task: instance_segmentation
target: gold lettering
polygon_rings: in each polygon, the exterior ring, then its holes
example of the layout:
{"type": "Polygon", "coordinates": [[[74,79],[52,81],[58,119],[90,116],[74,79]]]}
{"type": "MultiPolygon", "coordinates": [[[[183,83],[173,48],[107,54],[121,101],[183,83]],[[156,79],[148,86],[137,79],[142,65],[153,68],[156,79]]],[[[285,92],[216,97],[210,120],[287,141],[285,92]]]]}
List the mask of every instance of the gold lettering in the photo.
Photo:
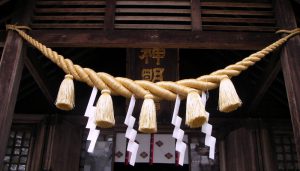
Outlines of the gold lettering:
{"type": "Polygon", "coordinates": [[[152,69],[142,69],[141,76],[142,74],[142,78],[143,80],[152,81],[153,77],[153,73],[152,69]]]}
{"type": "Polygon", "coordinates": [[[166,53],[164,48],[153,48],[152,51],[152,58],[156,59],[156,65],[160,65],[160,59],[165,57],[165,53],[166,53]]]}
{"type": "Polygon", "coordinates": [[[141,60],[145,60],[145,64],[149,64],[149,58],[157,59],[156,60],[156,65],[160,65],[162,63],[160,63],[162,58],[165,58],[166,52],[164,48],[143,48],[145,49],[141,49],[139,56],[139,57],[141,60]]]}
{"type": "Polygon", "coordinates": [[[164,68],[153,68],[153,77],[152,82],[163,81],[163,76],[164,68]]]}
{"type": "Polygon", "coordinates": [[[145,49],[141,49],[139,57],[141,60],[145,60],[145,64],[148,64],[149,62],[149,58],[152,57],[152,49],[148,48],[143,48],[145,49]]]}
{"type": "Polygon", "coordinates": [[[142,77],[143,80],[147,80],[152,82],[163,81],[163,78],[164,68],[157,68],[147,69],[143,68],[141,73],[142,77]]]}

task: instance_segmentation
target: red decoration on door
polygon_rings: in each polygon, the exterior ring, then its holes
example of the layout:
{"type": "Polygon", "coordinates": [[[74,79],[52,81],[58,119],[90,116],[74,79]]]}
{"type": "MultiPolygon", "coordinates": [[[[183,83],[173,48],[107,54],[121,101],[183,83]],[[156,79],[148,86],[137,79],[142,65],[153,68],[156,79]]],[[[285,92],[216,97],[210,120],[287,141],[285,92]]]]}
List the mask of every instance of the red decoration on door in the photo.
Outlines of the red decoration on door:
{"type": "Polygon", "coordinates": [[[154,149],[154,134],[151,134],[150,145],[150,151],[149,164],[152,165],[153,163],[154,149]]]}

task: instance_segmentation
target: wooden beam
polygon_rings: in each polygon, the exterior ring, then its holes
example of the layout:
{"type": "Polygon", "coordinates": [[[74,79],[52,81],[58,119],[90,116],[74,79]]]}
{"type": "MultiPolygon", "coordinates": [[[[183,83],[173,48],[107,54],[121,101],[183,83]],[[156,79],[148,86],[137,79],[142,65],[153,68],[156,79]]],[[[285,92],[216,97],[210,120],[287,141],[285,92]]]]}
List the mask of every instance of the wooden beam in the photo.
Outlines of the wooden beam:
{"type": "Polygon", "coordinates": [[[88,31],[84,30],[34,30],[30,31],[30,35],[50,47],[93,47],[128,48],[151,48],[155,47],[170,48],[187,48],[210,49],[221,49],[244,50],[258,50],[278,39],[280,37],[272,33],[229,32],[215,31],[177,31],[163,30],[159,31],[155,30],[120,30],[106,31],[92,30],[88,31]]]}
{"type": "Polygon", "coordinates": [[[25,64],[26,68],[27,68],[37,84],[41,91],[44,95],[49,103],[53,105],[51,106],[54,107],[55,98],[54,98],[53,94],[50,89],[48,85],[49,85],[49,83],[46,78],[46,75],[36,60],[33,60],[32,57],[28,56],[25,59],[25,64]]]}
{"type": "Polygon", "coordinates": [[[257,110],[259,105],[264,97],[266,93],[269,89],[271,85],[276,78],[278,74],[281,69],[281,64],[277,53],[275,54],[273,54],[267,67],[264,69],[263,74],[264,75],[261,75],[253,91],[248,99],[247,103],[245,107],[245,113],[249,114],[250,115],[255,115],[255,113],[257,110]]]}
{"type": "Polygon", "coordinates": [[[104,21],[104,30],[113,30],[114,28],[115,14],[116,4],[116,0],[106,0],[105,14],[104,21]]]}
{"type": "MultiPolygon", "coordinates": [[[[289,104],[291,119],[293,127],[294,136],[299,166],[300,166],[300,104],[300,75],[299,71],[300,65],[299,55],[300,41],[300,36],[298,35],[289,40],[283,48],[281,54],[281,61],[284,78],[289,104]]],[[[274,0],[274,8],[279,28],[286,29],[292,29],[297,28],[297,25],[292,6],[291,7],[290,1],[282,0],[274,0]]]]}
{"type": "Polygon", "coordinates": [[[47,116],[48,115],[40,114],[25,114],[15,113],[13,117],[13,123],[20,124],[38,124],[45,120],[46,120],[47,116]]]}

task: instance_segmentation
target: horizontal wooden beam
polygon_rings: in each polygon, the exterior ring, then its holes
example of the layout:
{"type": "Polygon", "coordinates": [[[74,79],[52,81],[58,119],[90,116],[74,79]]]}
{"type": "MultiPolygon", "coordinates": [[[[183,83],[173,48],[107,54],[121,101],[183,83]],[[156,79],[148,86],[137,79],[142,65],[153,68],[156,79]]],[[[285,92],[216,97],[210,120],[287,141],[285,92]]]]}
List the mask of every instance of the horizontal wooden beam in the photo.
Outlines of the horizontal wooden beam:
{"type": "Polygon", "coordinates": [[[153,47],[176,48],[186,48],[209,49],[216,49],[259,50],[279,38],[278,36],[272,33],[236,32],[208,31],[203,32],[201,31],[190,31],[144,30],[112,30],[108,31],[90,30],[34,30],[30,31],[30,35],[50,47],[101,47],[124,48],[140,48],[153,47]]]}
{"type": "Polygon", "coordinates": [[[45,120],[46,120],[47,116],[48,115],[40,114],[14,114],[13,119],[13,123],[18,124],[37,124],[45,120]]]}

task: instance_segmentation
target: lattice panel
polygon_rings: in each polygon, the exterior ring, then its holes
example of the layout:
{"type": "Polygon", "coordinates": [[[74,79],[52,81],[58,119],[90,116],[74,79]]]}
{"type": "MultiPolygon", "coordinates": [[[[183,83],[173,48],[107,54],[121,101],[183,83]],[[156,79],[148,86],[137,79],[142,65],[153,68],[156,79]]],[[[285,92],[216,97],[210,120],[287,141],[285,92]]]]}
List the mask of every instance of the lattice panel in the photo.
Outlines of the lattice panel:
{"type": "Polygon", "coordinates": [[[164,0],[160,1],[154,1],[148,0],[142,1],[138,0],[134,1],[124,0],[117,0],[116,4],[115,25],[115,29],[157,29],[180,30],[191,30],[191,15],[190,2],[189,0],[169,1],[164,0]]]}
{"type": "Polygon", "coordinates": [[[16,130],[12,129],[11,133],[10,131],[10,136],[8,141],[8,145],[6,150],[6,154],[4,160],[4,166],[3,170],[5,171],[12,170],[25,171],[28,161],[30,152],[30,148],[32,137],[32,131],[30,130],[20,130],[22,129],[16,130]]]}
{"type": "Polygon", "coordinates": [[[62,1],[54,0],[50,1],[46,0],[38,0],[36,6],[32,20],[32,24],[31,27],[35,29],[49,29],[53,28],[58,29],[102,29],[104,24],[105,4],[105,0],[100,0],[96,1],[90,0],[83,1],[77,0],[78,1],[68,0],[62,1]]]}
{"type": "Polygon", "coordinates": [[[276,156],[277,162],[277,167],[279,171],[291,171],[300,170],[297,165],[297,158],[294,140],[292,135],[286,134],[275,134],[273,138],[275,149],[276,156]]]}
{"type": "Polygon", "coordinates": [[[200,8],[202,24],[203,30],[209,30],[232,31],[249,31],[270,32],[274,32],[276,29],[276,22],[273,11],[272,7],[272,3],[267,1],[265,2],[253,2],[221,1],[201,0],[200,4],[200,8]]]}
{"type": "Polygon", "coordinates": [[[270,125],[270,129],[272,137],[272,142],[274,154],[276,158],[277,169],[280,171],[300,171],[300,168],[298,167],[296,149],[293,135],[293,131],[291,127],[291,123],[289,122],[281,121],[277,123],[279,124],[271,123],[270,125]]]}

